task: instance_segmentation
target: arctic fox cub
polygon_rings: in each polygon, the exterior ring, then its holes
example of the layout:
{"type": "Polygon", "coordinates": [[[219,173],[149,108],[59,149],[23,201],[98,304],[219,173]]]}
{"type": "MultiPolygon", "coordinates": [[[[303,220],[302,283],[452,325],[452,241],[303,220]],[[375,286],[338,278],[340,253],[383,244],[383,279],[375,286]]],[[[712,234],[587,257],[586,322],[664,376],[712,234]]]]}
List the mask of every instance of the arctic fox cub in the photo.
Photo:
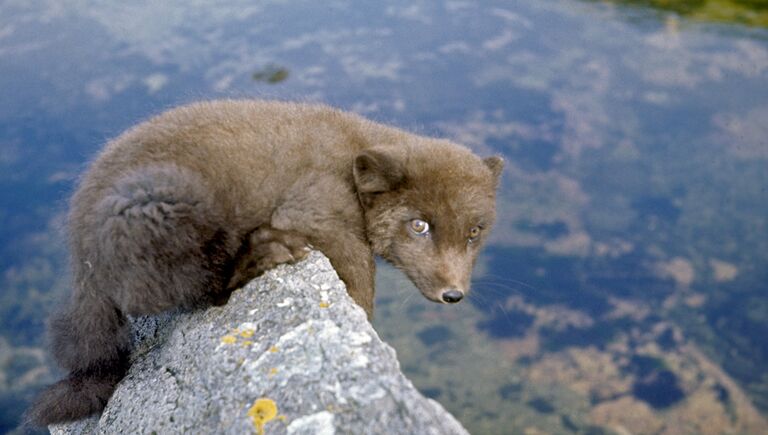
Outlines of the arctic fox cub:
{"type": "Polygon", "coordinates": [[[278,264],[297,261],[306,255],[310,246],[324,252],[346,285],[350,295],[371,317],[374,297],[374,255],[379,255],[401,269],[430,301],[458,303],[469,289],[470,275],[479,250],[495,219],[495,191],[503,164],[499,157],[479,158],[466,148],[448,141],[418,136],[325,106],[263,101],[243,100],[202,102],[174,109],[136,126],[110,142],[90,166],[71,201],[68,223],[74,291],[62,310],[49,322],[53,356],[70,375],[43,392],[28,413],[28,419],[37,426],[78,419],[102,410],[129,365],[131,337],[126,315],[155,314],[175,307],[225,303],[230,293],[251,279],[278,264]]]}

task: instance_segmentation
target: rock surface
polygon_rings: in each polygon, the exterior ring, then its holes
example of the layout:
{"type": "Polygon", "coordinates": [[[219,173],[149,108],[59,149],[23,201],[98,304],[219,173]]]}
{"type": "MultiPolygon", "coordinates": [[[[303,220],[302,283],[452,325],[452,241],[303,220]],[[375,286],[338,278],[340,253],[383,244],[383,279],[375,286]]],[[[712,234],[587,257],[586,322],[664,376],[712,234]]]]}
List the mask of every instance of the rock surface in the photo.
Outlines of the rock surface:
{"type": "MultiPolygon", "coordinates": [[[[257,399],[267,398],[276,404],[278,415],[262,423],[265,434],[466,434],[466,430],[436,402],[421,395],[401,372],[393,349],[380,340],[361,309],[353,303],[329,262],[322,254],[313,251],[307,259],[294,266],[280,266],[235,292],[227,305],[193,312],[181,312],[135,319],[135,350],[131,369],[119,386],[102,415],[66,425],[51,426],[52,434],[111,433],[255,433],[259,431],[249,412],[257,399]]],[[[260,410],[269,414],[268,406],[260,410]]]]}

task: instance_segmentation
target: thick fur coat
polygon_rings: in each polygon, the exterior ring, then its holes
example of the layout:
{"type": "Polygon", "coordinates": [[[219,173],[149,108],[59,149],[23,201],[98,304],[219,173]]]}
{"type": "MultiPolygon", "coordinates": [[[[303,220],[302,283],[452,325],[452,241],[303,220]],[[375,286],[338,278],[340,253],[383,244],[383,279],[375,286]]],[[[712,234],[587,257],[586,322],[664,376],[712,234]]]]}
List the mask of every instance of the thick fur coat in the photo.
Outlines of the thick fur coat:
{"type": "Polygon", "coordinates": [[[88,169],[71,201],[68,223],[73,279],[72,296],[49,322],[53,356],[70,375],[43,392],[28,413],[30,423],[41,425],[73,420],[101,411],[127,369],[132,342],[126,315],[154,314],[173,308],[226,303],[229,293],[276,264],[295,261],[305,256],[310,246],[322,251],[331,261],[355,302],[372,316],[374,292],[374,254],[383,257],[405,272],[427,298],[439,302],[458,302],[469,289],[470,274],[479,248],[495,219],[495,192],[503,162],[497,157],[481,159],[464,147],[448,141],[417,136],[324,106],[250,100],[197,103],[171,110],[131,129],[109,143],[88,169]]]}

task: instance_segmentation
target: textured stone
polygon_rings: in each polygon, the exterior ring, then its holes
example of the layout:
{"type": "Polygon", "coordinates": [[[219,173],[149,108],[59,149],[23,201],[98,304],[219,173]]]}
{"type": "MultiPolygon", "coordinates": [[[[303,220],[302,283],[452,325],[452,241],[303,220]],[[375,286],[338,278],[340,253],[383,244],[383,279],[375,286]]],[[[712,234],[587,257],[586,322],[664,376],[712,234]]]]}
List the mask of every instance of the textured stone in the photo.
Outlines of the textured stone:
{"type": "Polygon", "coordinates": [[[227,305],[193,312],[177,312],[134,319],[136,348],[131,369],[119,386],[102,415],[71,424],[50,427],[53,434],[108,433],[253,433],[257,430],[247,412],[258,398],[270,398],[277,406],[277,417],[264,423],[265,434],[332,434],[336,433],[439,434],[466,433],[462,426],[436,402],[421,395],[400,371],[394,350],[382,342],[367,320],[363,310],[354,304],[326,258],[314,251],[305,261],[293,266],[280,266],[235,292],[227,305]]]}

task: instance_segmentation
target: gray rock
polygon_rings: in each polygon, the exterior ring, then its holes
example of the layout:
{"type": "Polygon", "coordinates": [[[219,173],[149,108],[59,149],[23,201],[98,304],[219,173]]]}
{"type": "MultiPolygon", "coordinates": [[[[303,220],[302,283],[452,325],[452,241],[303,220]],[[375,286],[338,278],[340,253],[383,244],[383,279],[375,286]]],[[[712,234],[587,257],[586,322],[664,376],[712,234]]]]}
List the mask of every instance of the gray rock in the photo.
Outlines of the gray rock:
{"type": "Polygon", "coordinates": [[[67,425],[50,426],[52,434],[115,433],[252,433],[258,432],[248,411],[258,398],[269,398],[276,404],[278,416],[262,425],[266,434],[466,434],[466,430],[436,402],[422,396],[401,372],[393,349],[383,342],[368,322],[362,309],[354,304],[327,259],[314,251],[305,261],[293,266],[280,266],[235,292],[227,305],[193,312],[178,312],[134,319],[136,348],[131,369],[118,387],[102,415],[67,425]]]}

